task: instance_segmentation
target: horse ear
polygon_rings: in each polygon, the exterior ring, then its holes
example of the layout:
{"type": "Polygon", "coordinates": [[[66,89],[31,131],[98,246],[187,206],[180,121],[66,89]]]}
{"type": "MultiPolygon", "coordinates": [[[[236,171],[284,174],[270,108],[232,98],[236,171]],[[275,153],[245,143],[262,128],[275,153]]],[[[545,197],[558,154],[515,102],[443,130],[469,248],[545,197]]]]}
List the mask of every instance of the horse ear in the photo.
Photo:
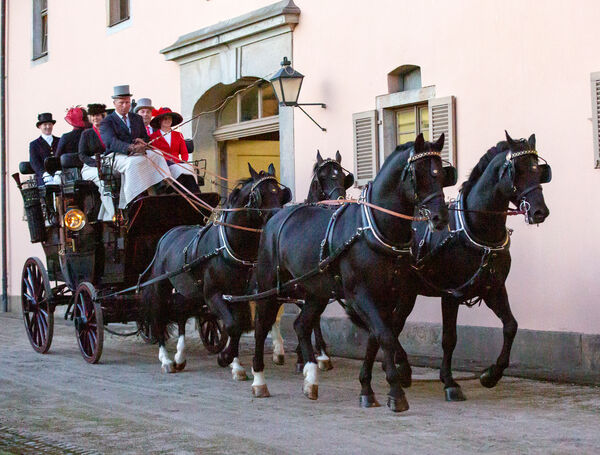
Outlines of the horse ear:
{"type": "Polygon", "coordinates": [[[270,163],[269,167],[268,168],[268,174],[272,176],[275,176],[275,168],[273,164],[274,163],[270,163]]]}
{"type": "Polygon", "coordinates": [[[319,150],[317,150],[317,164],[320,165],[323,161],[323,159],[321,155],[319,150]]]}
{"type": "Polygon", "coordinates": [[[340,150],[336,151],[336,155],[335,158],[337,162],[341,164],[342,158],[340,152],[338,151],[340,150]]]}
{"type": "Polygon", "coordinates": [[[414,144],[414,148],[416,153],[419,153],[423,150],[424,146],[424,138],[422,133],[420,133],[416,138],[414,144]]]}
{"type": "Polygon", "coordinates": [[[505,129],[505,134],[507,142],[508,142],[509,146],[511,149],[511,151],[516,144],[515,141],[511,138],[507,131],[505,129]]]}
{"type": "Polygon", "coordinates": [[[435,143],[433,147],[437,150],[441,152],[442,148],[443,150],[445,139],[445,135],[443,132],[435,143]]]}
{"type": "Polygon", "coordinates": [[[258,173],[254,170],[250,163],[248,163],[248,166],[251,178],[254,180],[257,180],[259,177],[258,173]]]}
{"type": "Polygon", "coordinates": [[[528,145],[529,143],[530,150],[536,150],[536,139],[535,134],[533,134],[529,137],[528,141],[528,145]]]}

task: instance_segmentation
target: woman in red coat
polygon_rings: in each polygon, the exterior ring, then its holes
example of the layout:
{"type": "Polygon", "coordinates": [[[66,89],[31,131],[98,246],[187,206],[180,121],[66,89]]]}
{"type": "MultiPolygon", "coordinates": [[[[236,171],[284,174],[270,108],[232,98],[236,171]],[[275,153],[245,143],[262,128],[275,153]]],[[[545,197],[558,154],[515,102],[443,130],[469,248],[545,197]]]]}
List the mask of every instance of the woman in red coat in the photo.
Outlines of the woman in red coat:
{"type": "Polygon", "coordinates": [[[189,155],[183,135],[176,131],[172,131],[171,127],[181,123],[183,119],[181,115],[166,107],[162,107],[158,110],[152,110],[153,118],[150,123],[155,132],[150,137],[152,146],[162,151],[171,172],[172,177],[179,182],[189,190],[196,193],[201,192],[196,181],[196,177],[190,165],[186,163],[189,159],[189,155]]]}

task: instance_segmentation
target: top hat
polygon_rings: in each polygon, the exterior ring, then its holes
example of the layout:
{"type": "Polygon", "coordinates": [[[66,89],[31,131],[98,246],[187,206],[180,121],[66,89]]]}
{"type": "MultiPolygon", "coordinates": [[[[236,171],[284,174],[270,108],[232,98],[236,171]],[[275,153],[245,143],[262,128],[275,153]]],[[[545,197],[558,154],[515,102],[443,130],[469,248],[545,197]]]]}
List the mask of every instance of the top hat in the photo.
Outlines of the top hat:
{"type": "Polygon", "coordinates": [[[52,113],[42,113],[38,115],[38,120],[35,127],[39,127],[42,123],[46,123],[49,122],[53,124],[57,123],[55,122],[57,121],[52,118],[52,113]]]}
{"type": "Polygon", "coordinates": [[[172,120],[172,126],[180,124],[183,120],[182,116],[178,113],[171,111],[171,109],[167,107],[162,107],[158,110],[153,110],[152,114],[153,117],[150,123],[150,126],[155,129],[160,129],[160,123],[162,118],[166,116],[171,116],[172,120]]]}
{"type": "Polygon", "coordinates": [[[134,109],[134,113],[138,113],[139,110],[143,108],[154,110],[151,99],[147,98],[140,98],[135,108],[134,109]]]}
{"type": "Polygon", "coordinates": [[[92,103],[94,104],[89,104],[87,105],[88,111],[88,115],[93,115],[106,113],[106,105],[98,103],[92,103]]]}
{"type": "Polygon", "coordinates": [[[122,85],[118,86],[115,86],[113,89],[114,93],[112,97],[114,99],[120,98],[123,97],[131,97],[132,95],[130,91],[129,85],[122,85]]]}

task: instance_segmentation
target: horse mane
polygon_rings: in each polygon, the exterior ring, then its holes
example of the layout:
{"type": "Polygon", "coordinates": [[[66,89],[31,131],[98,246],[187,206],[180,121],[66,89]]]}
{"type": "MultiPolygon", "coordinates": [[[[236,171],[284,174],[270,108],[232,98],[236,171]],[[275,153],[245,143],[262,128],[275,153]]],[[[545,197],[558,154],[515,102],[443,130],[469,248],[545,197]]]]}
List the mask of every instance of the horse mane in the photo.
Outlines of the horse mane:
{"type": "MultiPolygon", "coordinates": [[[[460,190],[465,197],[475,185],[476,183],[483,174],[490,163],[496,156],[509,150],[509,145],[507,141],[501,141],[495,146],[490,148],[480,159],[476,166],[472,170],[467,180],[462,185],[460,190]]],[[[516,144],[516,151],[526,150],[530,147],[525,139],[515,140],[516,144]]]]}
{"type": "Polygon", "coordinates": [[[397,146],[391,154],[385,159],[383,164],[381,167],[380,172],[384,170],[386,166],[388,166],[391,161],[393,161],[392,157],[394,157],[398,154],[402,152],[406,151],[410,149],[414,149],[414,141],[412,141],[397,146]]]}
{"type": "MultiPolygon", "coordinates": [[[[239,196],[242,188],[252,182],[253,182],[252,176],[247,178],[243,178],[237,181],[235,186],[228,196],[225,205],[226,208],[231,208],[239,196]]],[[[262,175],[262,170],[261,173],[262,175]]]]}

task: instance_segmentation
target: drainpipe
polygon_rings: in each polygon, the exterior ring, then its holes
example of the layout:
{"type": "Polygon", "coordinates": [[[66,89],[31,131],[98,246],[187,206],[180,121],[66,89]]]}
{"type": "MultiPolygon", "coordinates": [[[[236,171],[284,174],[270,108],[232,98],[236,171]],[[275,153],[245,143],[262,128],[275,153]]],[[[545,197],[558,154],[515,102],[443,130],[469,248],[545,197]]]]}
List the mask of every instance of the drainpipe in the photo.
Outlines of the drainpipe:
{"type": "Polygon", "coordinates": [[[2,312],[8,312],[8,276],[7,265],[7,208],[6,179],[7,175],[6,136],[6,40],[6,18],[7,0],[1,0],[0,7],[0,112],[0,172],[1,204],[0,208],[1,224],[2,275],[2,312]]]}

